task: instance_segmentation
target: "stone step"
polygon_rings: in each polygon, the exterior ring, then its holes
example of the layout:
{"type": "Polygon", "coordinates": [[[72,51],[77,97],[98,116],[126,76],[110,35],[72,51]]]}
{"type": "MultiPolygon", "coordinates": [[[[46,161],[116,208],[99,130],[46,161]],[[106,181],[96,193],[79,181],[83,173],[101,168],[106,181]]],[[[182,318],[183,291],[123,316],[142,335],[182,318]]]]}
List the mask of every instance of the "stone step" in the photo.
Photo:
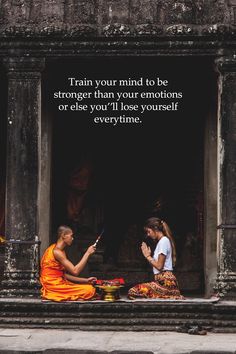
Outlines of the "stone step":
{"type": "Polygon", "coordinates": [[[162,301],[126,302],[118,301],[113,303],[103,302],[66,302],[62,303],[50,302],[45,302],[38,299],[8,299],[0,298],[0,328],[10,327],[25,328],[52,328],[75,329],[96,331],[103,330],[150,331],[163,330],[174,331],[179,326],[184,324],[191,325],[200,325],[218,332],[236,332],[236,303],[215,303],[200,301],[196,302],[172,301],[174,302],[162,301]]]}
{"type": "MultiPolygon", "coordinates": [[[[146,318],[153,321],[157,320],[157,313],[153,314],[146,314],[146,315],[142,313],[138,314],[134,314],[126,313],[128,314],[120,313],[122,314],[102,313],[80,313],[76,314],[68,313],[62,313],[56,312],[58,313],[53,313],[53,317],[58,318],[86,318],[89,322],[89,319],[93,319],[94,321],[102,319],[127,319],[131,320],[133,318],[137,319],[141,318],[142,320],[146,318]]],[[[177,313],[170,313],[172,314],[164,313],[158,313],[158,321],[161,319],[167,319],[182,320],[184,316],[184,319],[192,321],[196,319],[200,320],[209,319],[210,314],[181,313],[183,314],[177,313]]],[[[10,317],[20,316],[23,317],[28,317],[33,315],[37,317],[39,316],[39,312],[30,311],[28,312],[7,312],[0,311],[0,315],[6,315],[6,314],[10,317]]],[[[48,316],[48,312],[40,311],[40,316],[44,317],[48,316]]],[[[228,315],[226,319],[234,321],[235,319],[232,315],[231,319],[228,315]]],[[[218,319],[225,319],[226,316],[218,316],[218,319]]]]}
{"type": "MultiPolygon", "coordinates": [[[[57,317],[58,318],[48,316],[36,317],[32,313],[32,317],[30,316],[25,317],[23,316],[5,317],[1,316],[0,318],[1,324],[6,323],[10,323],[14,322],[21,323],[21,322],[28,323],[55,323],[65,324],[69,323],[71,324],[94,325],[100,326],[105,325],[122,325],[126,326],[135,325],[145,325],[145,326],[150,324],[150,318],[103,318],[94,319],[94,318],[87,319],[86,317],[80,318],[74,318],[69,316],[65,318],[57,317]]],[[[192,320],[188,320],[184,317],[177,319],[173,318],[169,319],[152,319],[152,326],[165,325],[180,325],[184,323],[191,325],[193,322],[192,320]]],[[[194,321],[200,325],[209,326],[211,322],[211,319],[206,319],[202,320],[194,321]]],[[[223,322],[227,325],[236,325],[236,321],[222,321],[218,321],[218,324],[222,326],[223,322]]]]}

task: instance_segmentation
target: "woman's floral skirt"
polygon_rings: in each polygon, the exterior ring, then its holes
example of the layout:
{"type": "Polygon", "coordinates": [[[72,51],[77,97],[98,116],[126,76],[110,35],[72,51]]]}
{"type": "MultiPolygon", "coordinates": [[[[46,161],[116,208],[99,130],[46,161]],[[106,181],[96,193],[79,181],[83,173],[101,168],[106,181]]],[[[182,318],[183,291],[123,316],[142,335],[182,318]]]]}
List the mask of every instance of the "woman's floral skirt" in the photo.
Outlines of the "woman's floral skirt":
{"type": "Polygon", "coordinates": [[[163,271],[155,276],[155,281],[139,284],[138,284],[131,288],[128,292],[128,299],[145,298],[150,298],[157,299],[155,298],[168,299],[185,299],[180,293],[176,277],[174,275],[171,271],[163,271]]]}

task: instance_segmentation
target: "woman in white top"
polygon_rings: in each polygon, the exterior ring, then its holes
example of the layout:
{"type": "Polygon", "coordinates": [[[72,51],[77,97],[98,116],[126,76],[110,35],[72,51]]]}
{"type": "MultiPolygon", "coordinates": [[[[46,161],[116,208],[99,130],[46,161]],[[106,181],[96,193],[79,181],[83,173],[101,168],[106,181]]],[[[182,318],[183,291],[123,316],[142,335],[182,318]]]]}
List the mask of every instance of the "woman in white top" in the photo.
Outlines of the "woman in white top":
{"type": "Polygon", "coordinates": [[[147,237],[150,237],[153,241],[157,243],[153,256],[151,256],[151,250],[144,241],[142,244],[141,249],[144,256],[153,268],[154,277],[154,281],[136,285],[129,290],[128,295],[129,299],[142,298],[151,298],[174,299],[183,299],[183,297],[180,293],[177,281],[172,271],[176,260],[176,251],[174,242],[171,231],[166,222],[156,217],[152,217],[147,220],[144,226],[144,228],[147,237]]]}

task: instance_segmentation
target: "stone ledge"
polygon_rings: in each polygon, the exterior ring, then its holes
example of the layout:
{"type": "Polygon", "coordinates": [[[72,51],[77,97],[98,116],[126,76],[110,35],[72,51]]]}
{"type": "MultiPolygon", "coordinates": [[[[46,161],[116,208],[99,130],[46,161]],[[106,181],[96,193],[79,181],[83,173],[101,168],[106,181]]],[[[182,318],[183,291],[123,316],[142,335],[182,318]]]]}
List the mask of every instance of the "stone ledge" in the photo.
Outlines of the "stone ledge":
{"type": "Polygon", "coordinates": [[[74,27],[63,26],[56,26],[52,25],[44,26],[31,25],[25,26],[18,25],[14,26],[0,26],[0,38],[19,39],[24,39],[24,40],[49,38],[54,41],[63,40],[85,38],[119,38],[123,39],[132,38],[152,38],[175,37],[176,39],[184,37],[188,38],[193,37],[211,37],[216,39],[219,37],[225,36],[230,38],[235,36],[236,30],[235,26],[220,23],[216,24],[209,24],[204,26],[191,24],[182,24],[180,23],[168,25],[153,25],[147,24],[133,25],[129,25],[121,23],[115,23],[104,26],[99,32],[96,26],[78,25],[74,27]]]}
{"type": "Polygon", "coordinates": [[[7,354],[58,354],[155,354],[151,351],[128,351],[124,350],[110,351],[90,350],[64,349],[51,348],[53,349],[39,350],[32,351],[12,350],[1,350],[0,353],[2,354],[6,353],[7,354]]]}
{"type": "MultiPolygon", "coordinates": [[[[30,351],[31,354],[84,354],[155,354],[151,351],[109,351],[87,350],[65,349],[59,349],[55,348],[55,349],[40,350],[30,351]]],[[[182,353],[178,352],[177,354],[235,354],[236,352],[234,351],[210,351],[205,350],[203,351],[191,351],[182,353]]],[[[29,351],[15,350],[1,350],[0,354],[29,354],[29,351]]]]}
{"type": "Polygon", "coordinates": [[[186,302],[177,300],[172,302],[165,301],[123,302],[118,301],[113,303],[105,302],[68,302],[64,303],[48,302],[44,302],[39,299],[6,299],[0,298],[0,328],[36,328],[69,329],[75,329],[83,331],[176,331],[178,326],[185,324],[191,324],[203,326],[209,331],[221,333],[236,333],[236,304],[224,302],[214,303],[201,301],[195,302],[186,302]]]}

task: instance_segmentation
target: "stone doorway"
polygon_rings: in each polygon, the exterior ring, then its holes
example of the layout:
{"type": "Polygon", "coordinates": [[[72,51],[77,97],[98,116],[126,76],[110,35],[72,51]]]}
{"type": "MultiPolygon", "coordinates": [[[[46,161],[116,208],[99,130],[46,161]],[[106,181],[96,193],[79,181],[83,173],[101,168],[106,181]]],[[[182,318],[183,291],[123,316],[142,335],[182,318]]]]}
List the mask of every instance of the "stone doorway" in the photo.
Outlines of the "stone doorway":
{"type": "MultiPolygon", "coordinates": [[[[87,246],[94,241],[98,232],[104,227],[105,232],[97,253],[86,271],[103,278],[122,276],[131,284],[150,279],[151,275],[150,270],[139,252],[139,246],[143,238],[142,225],[146,217],[156,215],[166,219],[173,231],[177,246],[178,261],[176,271],[181,289],[187,294],[202,294],[211,291],[210,280],[216,271],[216,233],[213,220],[216,216],[216,185],[212,182],[216,176],[216,142],[213,138],[216,134],[216,77],[213,70],[213,60],[204,58],[171,57],[159,58],[155,57],[97,58],[92,57],[67,61],[61,60],[48,65],[43,82],[43,99],[45,130],[50,137],[47,142],[51,157],[44,174],[51,173],[51,201],[50,242],[55,241],[55,230],[59,224],[66,223],[75,228],[77,236],[69,254],[72,261],[76,260],[87,246]],[[142,128],[135,126],[94,126],[86,115],[73,112],[58,112],[56,102],[51,99],[53,92],[68,89],[67,77],[95,77],[102,78],[158,76],[171,82],[172,91],[183,91],[183,98],[180,111],[168,114],[149,113],[142,128]],[[72,184],[76,184],[81,172],[84,183],[80,191],[77,205],[79,212],[76,217],[67,215],[72,184]],[[133,61],[139,66],[139,73],[135,71],[133,61]],[[195,69],[201,65],[201,72],[195,69]]],[[[48,243],[44,236],[43,243],[48,243]]]]}

